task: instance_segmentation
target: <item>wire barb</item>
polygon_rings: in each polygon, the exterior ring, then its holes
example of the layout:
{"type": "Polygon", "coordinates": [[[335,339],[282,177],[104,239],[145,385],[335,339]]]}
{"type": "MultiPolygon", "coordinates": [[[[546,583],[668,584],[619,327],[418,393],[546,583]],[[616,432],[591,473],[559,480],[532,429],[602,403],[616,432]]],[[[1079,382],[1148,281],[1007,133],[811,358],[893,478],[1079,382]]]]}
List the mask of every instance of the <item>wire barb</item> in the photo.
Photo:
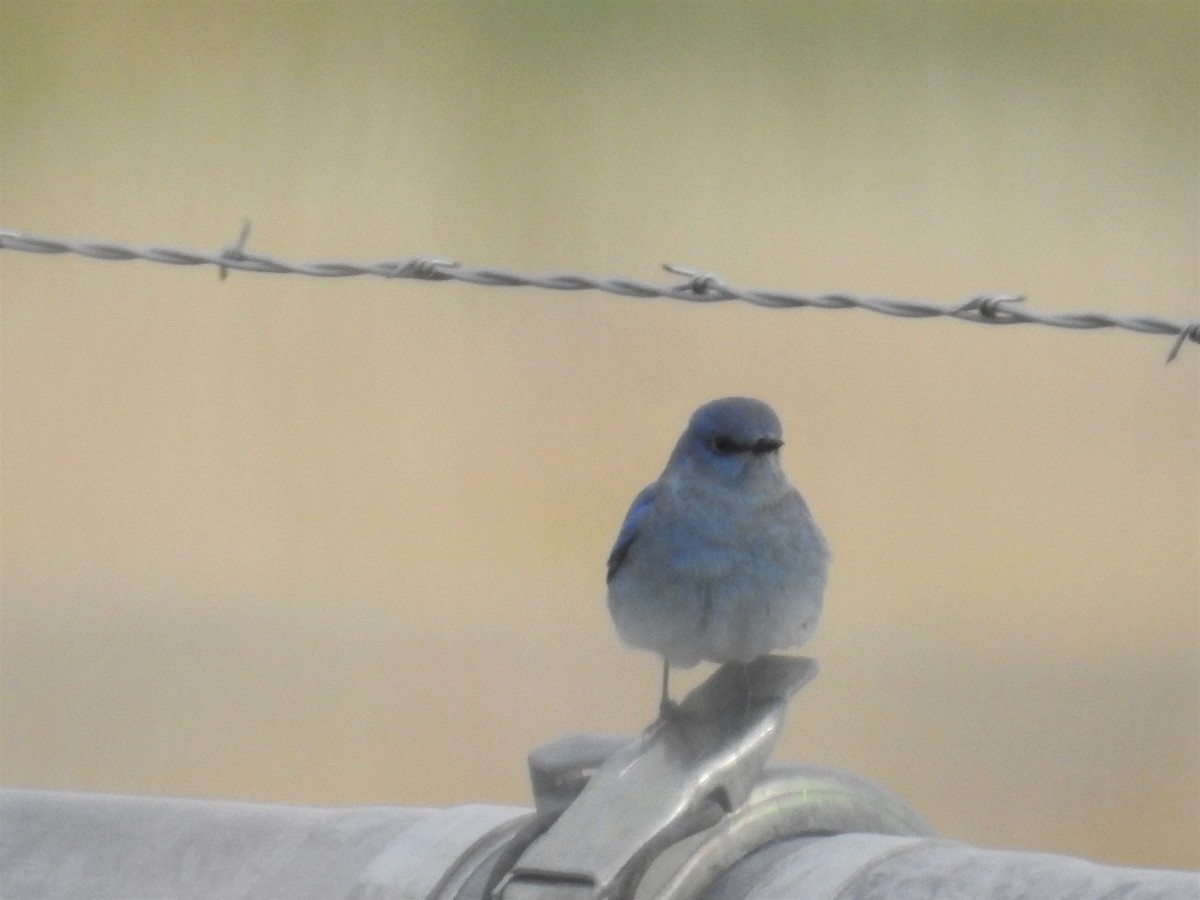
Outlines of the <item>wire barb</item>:
{"type": "Polygon", "coordinates": [[[1166,364],[1170,364],[1177,356],[1185,341],[1189,340],[1195,343],[1200,343],[1200,321],[1191,324],[1181,329],[1166,359],[1166,364]]]}
{"type": "Polygon", "coordinates": [[[729,294],[720,280],[715,274],[688,267],[668,263],[663,265],[663,269],[673,274],[686,277],[690,280],[675,288],[676,292],[693,293],[697,298],[719,292],[729,294]]]}
{"type": "MultiPolygon", "coordinates": [[[[245,261],[246,257],[244,251],[251,227],[251,221],[246,219],[234,244],[228,246],[220,254],[222,259],[239,262],[245,261]]],[[[222,264],[219,268],[219,280],[226,280],[229,266],[222,264]]]]}
{"type": "Polygon", "coordinates": [[[380,274],[388,278],[410,278],[424,280],[449,280],[452,276],[440,270],[444,268],[460,268],[460,263],[456,261],[429,257],[412,257],[400,261],[379,264],[380,274]]]}
{"type": "Polygon", "coordinates": [[[975,321],[983,320],[998,323],[1002,321],[1009,322],[1016,322],[1025,321],[1016,311],[1005,308],[1002,304],[1023,302],[1026,298],[1020,295],[981,295],[972,298],[954,310],[953,315],[957,317],[975,321]]]}
{"type": "Polygon", "coordinates": [[[948,317],[983,324],[1004,325],[1032,323],[1061,328],[1082,329],[1114,328],[1176,337],[1166,361],[1174,361],[1185,342],[1200,343],[1200,321],[1184,323],[1147,316],[1120,316],[1101,313],[1038,313],[1024,305],[1025,296],[1008,294],[978,295],[958,304],[945,306],[921,301],[839,294],[810,295],[733,287],[711,272],[673,264],[664,265],[665,271],[688,279],[680,285],[662,286],[629,279],[599,279],[580,274],[525,275],[498,269],[472,268],[451,260],[420,256],[369,264],[344,261],[293,263],[244,251],[251,226],[246,220],[235,242],[216,254],[161,247],[140,248],[109,242],[53,239],[0,228],[0,249],[43,254],[74,254],[98,260],[142,260],[174,265],[215,265],[222,280],[231,269],[270,274],[288,273],[313,277],[348,277],[364,275],[432,281],[454,280],[490,287],[532,287],[548,290],[595,290],[638,299],[663,298],[706,303],[736,300],[768,308],[863,309],[892,317],[915,318],[948,317]]]}

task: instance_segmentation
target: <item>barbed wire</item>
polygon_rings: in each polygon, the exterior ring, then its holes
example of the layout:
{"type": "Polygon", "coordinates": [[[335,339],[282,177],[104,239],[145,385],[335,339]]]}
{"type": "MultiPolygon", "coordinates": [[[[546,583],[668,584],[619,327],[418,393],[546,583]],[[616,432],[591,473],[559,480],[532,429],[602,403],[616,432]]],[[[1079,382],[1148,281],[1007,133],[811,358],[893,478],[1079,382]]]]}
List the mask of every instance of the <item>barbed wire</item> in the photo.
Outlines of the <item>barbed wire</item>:
{"type": "Polygon", "coordinates": [[[949,317],[975,323],[998,325],[1033,324],[1072,329],[1119,328],[1136,332],[1176,336],[1165,362],[1174,361],[1185,341],[1200,344],[1200,321],[1184,323],[1148,316],[1120,316],[1101,313],[1039,313],[1019,304],[1026,298],[1013,294],[978,295],[958,304],[942,305],[918,301],[837,293],[814,295],[733,287],[712,273],[669,263],[663,269],[688,280],[669,287],[630,279],[596,278],[580,274],[527,275],[501,269],[469,267],[453,260],[420,256],[370,263],[335,261],[296,263],[245,251],[251,225],[247,221],[235,242],[215,253],[157,246],[137,247],[113,242],[57,239],[0,229],[0,249],[43,254],[69,253],[100,260],[142,260],[173,265],[216,265],[222,281],[231,269],[261,273],[332,277],[370,276],[438,281],[455,280],[488,287],[532,287],[550,290],[595,290],[635,298],[669,298],[694,302],[719,302],[738,300],[769,308],[863,309],[890,316],[909,318],[949,317]]]}

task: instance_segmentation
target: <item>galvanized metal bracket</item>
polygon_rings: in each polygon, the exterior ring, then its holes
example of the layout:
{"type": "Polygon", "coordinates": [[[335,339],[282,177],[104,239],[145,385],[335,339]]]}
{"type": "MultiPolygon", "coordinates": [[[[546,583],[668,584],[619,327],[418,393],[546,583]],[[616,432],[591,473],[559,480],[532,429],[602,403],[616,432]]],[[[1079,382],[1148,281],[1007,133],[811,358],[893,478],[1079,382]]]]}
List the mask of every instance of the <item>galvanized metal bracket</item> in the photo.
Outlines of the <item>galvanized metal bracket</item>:
{"type": "Polygon", "coordinates": [[[488,889],[493,900],[615,900],[632,896],[645,870],[662,851],[687,837],[712,826],[744,803],[762,772],[780,732],[788,700],[818,673],[816,661],[803,657],[766,656],[747,664],[727,664],[688,695],[673,713],[655,723],[633,740],[603,735],[570,736],[533,751],[529,761],[538,812],[499,859],[488,889]]]}

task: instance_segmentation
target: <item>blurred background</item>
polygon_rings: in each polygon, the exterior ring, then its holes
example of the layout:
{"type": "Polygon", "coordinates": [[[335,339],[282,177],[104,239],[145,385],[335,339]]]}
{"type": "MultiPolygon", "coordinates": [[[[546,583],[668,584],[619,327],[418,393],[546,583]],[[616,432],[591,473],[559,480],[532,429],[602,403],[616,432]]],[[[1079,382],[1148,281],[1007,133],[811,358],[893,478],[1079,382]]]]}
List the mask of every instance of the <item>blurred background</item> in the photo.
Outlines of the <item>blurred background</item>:
{"type": "MultiPolygon", "coordinates": [[[[528,803],[525,752],[565,732],[640,730],[656,712],[658,660],[619,645],[605,610],[604,561],[630,499],[658,473],[693,407],[735,393],[771,402],[785,423],[784,465],[813,508],[836,554],[824,619],[810,652],[823,674],[794,701],[777,759],[835,765],[884,783],[951,838],[1160,867],[1200,868],[1200,347],[1164,367],[1170,337],[888,318],[863,311],[778,310],[439,283],[265,275],[8,252],[1,254],[3,535],[0,619],[0,779],[6,785],[333,805],[528,803]]],[[[0,225],[35,234],[219,250],[251,219],[250,250],[293,260],[379,260],[426,254],[525,272],[580,272],[675,283],[662,262],[700,266],[737,285],[804,292],[851,291],[954,304],[983,291],[1027,293],[1031,308],[1200,318],[1200,10],[1195,3],[411,3],[4,2],[0,6],[0,225]]],[[[679,692],[709,673],[703,666],[676,680],[679,692]]]]}

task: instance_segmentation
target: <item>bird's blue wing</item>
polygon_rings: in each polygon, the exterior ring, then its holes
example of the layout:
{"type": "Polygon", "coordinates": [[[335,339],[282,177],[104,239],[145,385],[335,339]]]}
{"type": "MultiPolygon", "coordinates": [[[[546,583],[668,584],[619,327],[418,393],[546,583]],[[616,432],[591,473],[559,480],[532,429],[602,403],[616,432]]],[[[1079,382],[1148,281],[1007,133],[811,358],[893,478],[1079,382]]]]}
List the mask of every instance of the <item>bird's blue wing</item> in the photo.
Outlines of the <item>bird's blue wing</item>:
{"type": "Polygon", "coordinates": [[[607,561],[607,576],[606,581],[610,583],[625,559],[638,534],[641,521],[653,503],[658,483],[653,483],[645,488],[636,496],[629,509],[607,561]]]}

